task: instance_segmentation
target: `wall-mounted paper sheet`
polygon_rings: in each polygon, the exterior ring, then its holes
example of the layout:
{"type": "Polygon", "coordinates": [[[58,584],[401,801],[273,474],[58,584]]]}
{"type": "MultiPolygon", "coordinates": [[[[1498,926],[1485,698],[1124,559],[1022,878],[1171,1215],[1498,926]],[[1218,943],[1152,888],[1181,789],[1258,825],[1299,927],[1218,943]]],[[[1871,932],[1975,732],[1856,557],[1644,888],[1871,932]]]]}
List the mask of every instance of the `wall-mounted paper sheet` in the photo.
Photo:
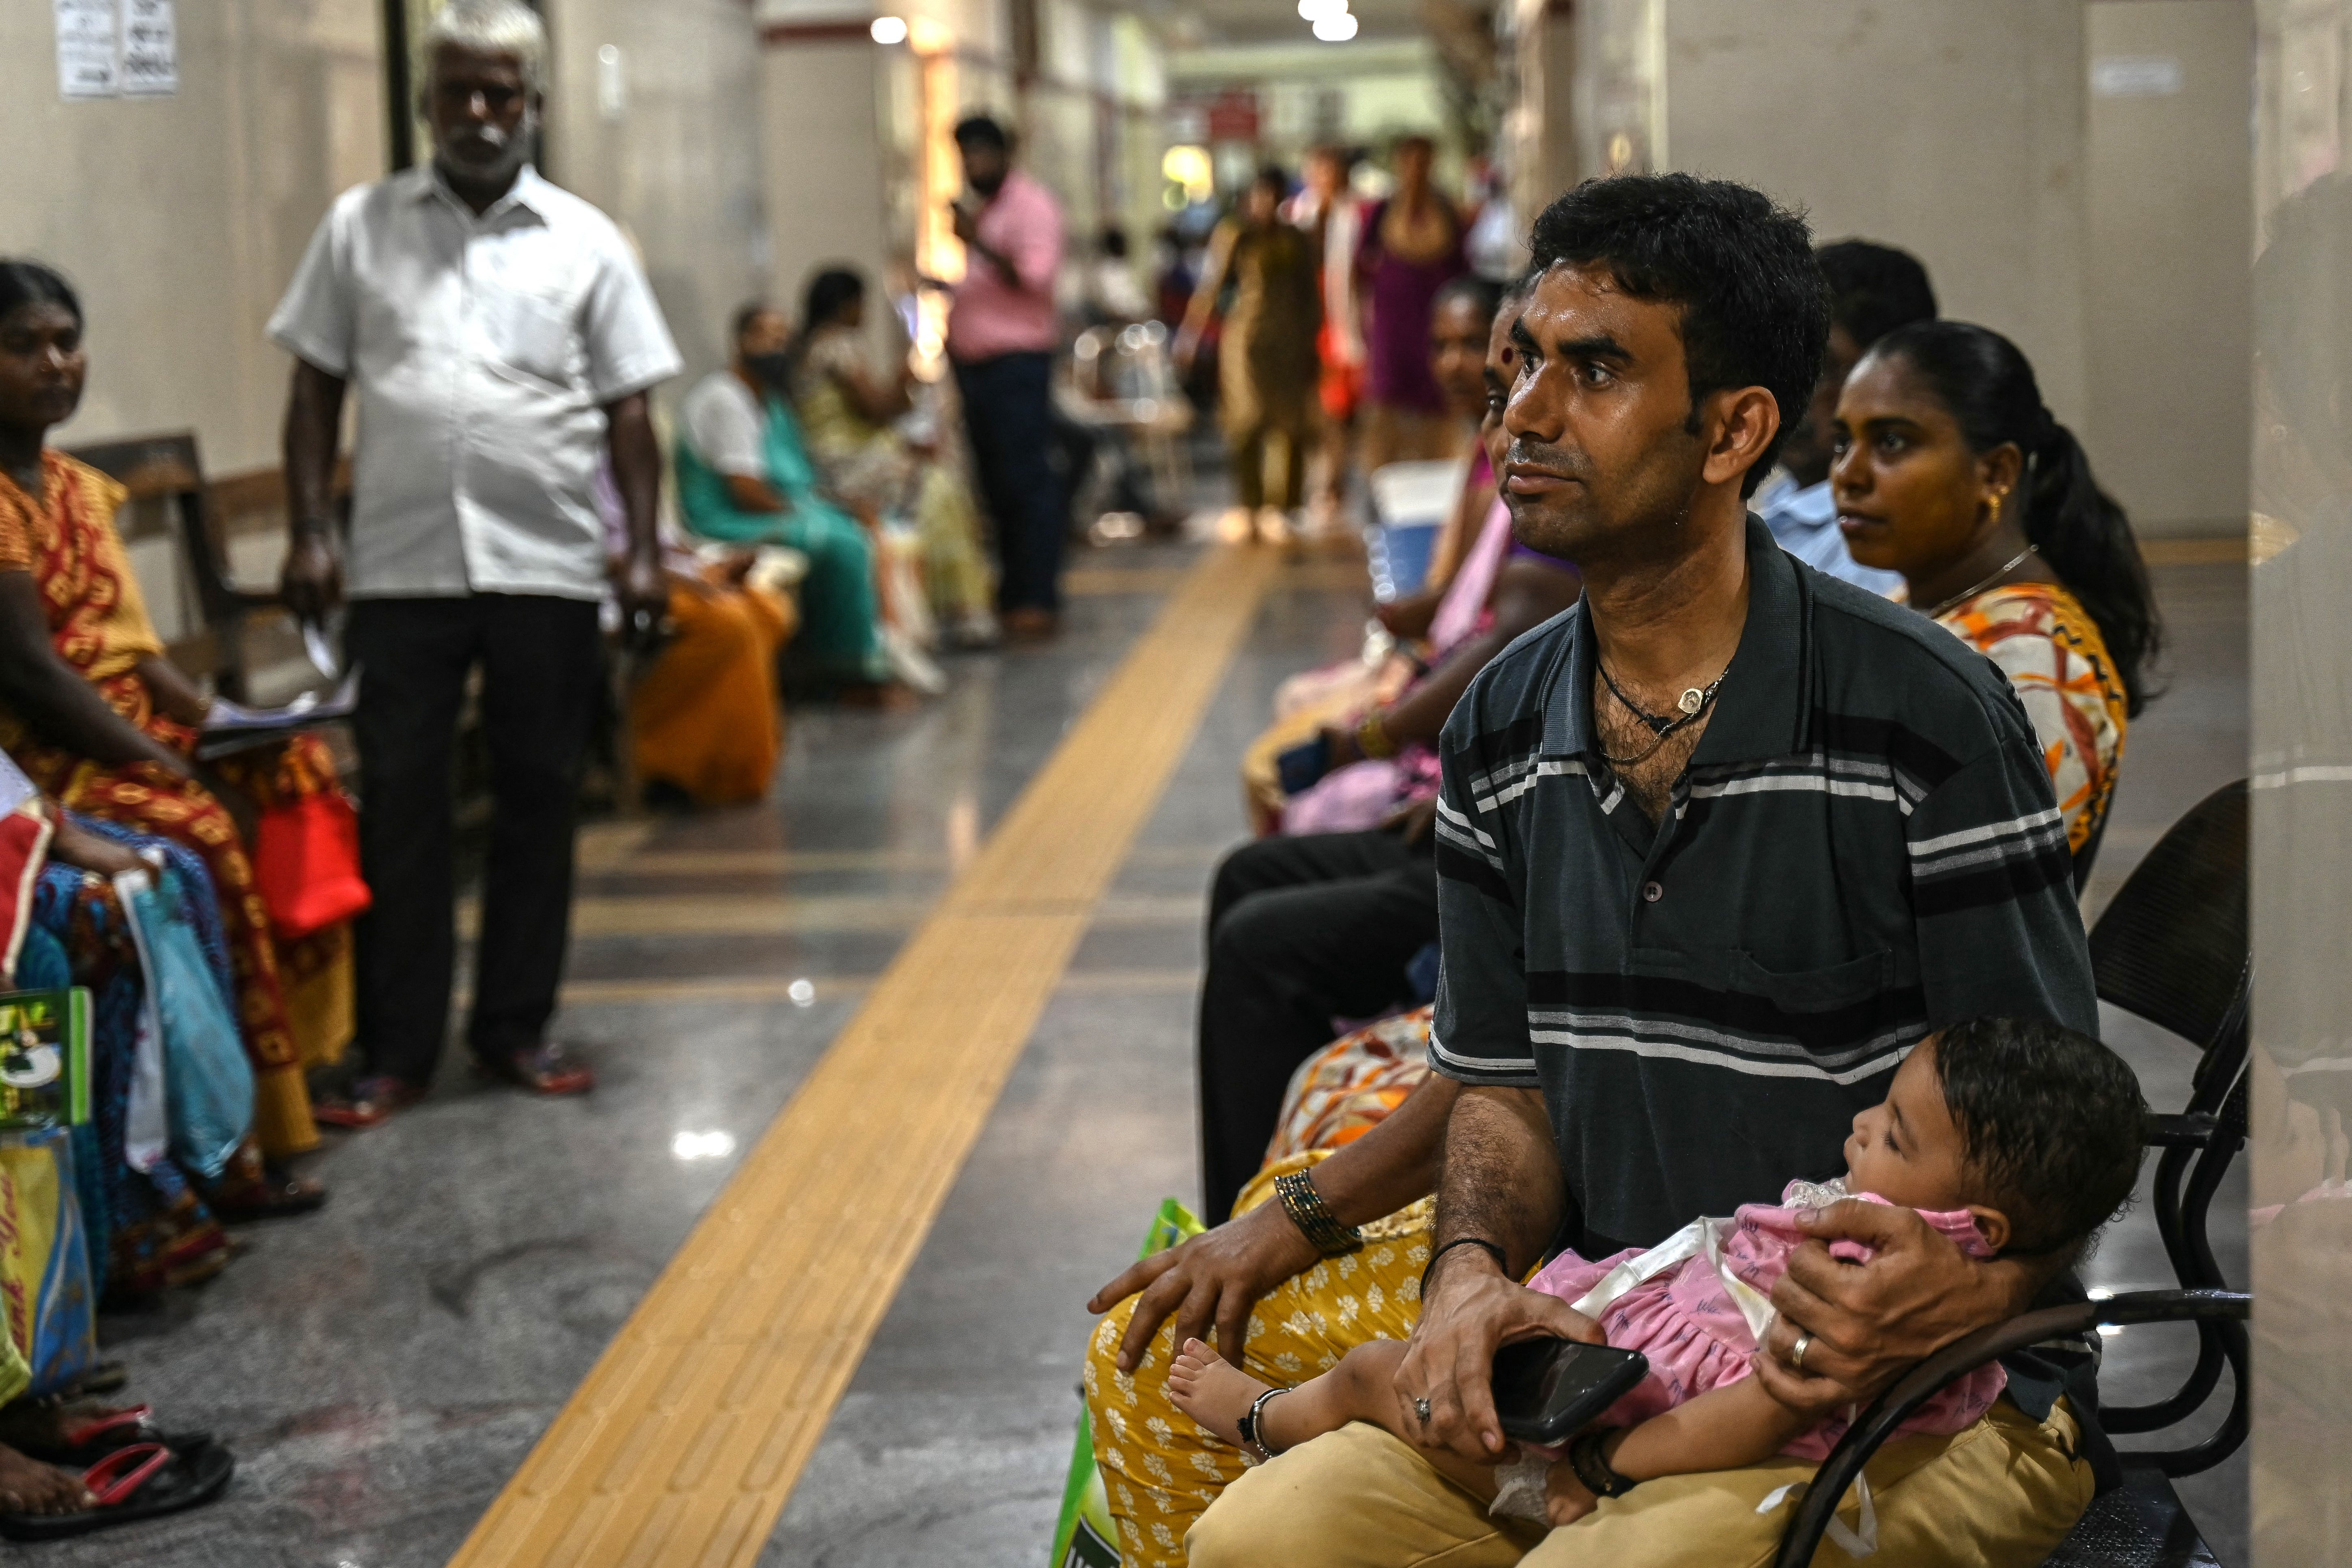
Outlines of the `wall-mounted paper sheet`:
{"type": "Polygon", "coordinates": [[[178,83],[174,0],[123,0],[120,74],[121,92],[127,97],[155,97],[174,95],[178,83]]]}
{"type": "Polygon", "coordinates": [[[117,0],[53,0],[60,98],[69,100],[116,97],[120,92],[120,44],[117,0]]]}

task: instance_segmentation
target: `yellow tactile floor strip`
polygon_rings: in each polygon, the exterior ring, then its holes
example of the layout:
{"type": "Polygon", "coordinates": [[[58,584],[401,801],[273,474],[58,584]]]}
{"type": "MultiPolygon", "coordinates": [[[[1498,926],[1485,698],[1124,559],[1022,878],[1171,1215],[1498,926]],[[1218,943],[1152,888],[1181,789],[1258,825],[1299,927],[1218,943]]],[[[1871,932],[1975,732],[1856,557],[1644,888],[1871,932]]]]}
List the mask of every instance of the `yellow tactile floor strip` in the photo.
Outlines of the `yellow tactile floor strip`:
{"type": "Polygon", "coordinates": [[[1279,562],[1271,551],[1223,549],[1203,557],[975,859],[870,990],[863,1007],[753,1149],[459,1552],[452,1568],[725,1568],[753,1563],[1107,887],[1185,749],[1279,562]]]}

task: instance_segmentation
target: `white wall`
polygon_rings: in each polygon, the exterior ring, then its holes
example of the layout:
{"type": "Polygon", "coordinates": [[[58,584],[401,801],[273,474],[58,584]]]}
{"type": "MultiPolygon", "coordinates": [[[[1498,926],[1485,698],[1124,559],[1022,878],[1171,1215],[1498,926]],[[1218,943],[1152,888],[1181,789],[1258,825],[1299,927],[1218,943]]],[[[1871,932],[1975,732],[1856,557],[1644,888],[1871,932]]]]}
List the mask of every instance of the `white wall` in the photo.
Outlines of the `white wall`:
{"type": "Polygon", "coordinates": [[[2050,406],[2069,423],[2084,419],[2083,37],[2079,6],[2053,0],[1882,0],[1864,7],[1840,0],[1667,0],[1667,141],[1673,167],[1745,181],[1809,212],[1819,238],[1867,237],[1910,249],[1927,266],[1947,315],[1979,322],[2012,337],[2033,361],[2050,406]]]}
{"type": "Polygon", "coordinates": [[[82,413],[58,436],[67,445],[120,435],[194,427],[215,475],[277,465],[286,359],[264,340],[262,328],[318,220],[337,191],[382,172],[384,138],[374,0],[207,0],[177,7],[181,84],[175,97],[143,100],[59,101],[50,7],[26,1],[0,8],[0,99],[6,101],[7,174],[0,187],[0,249],[48,261],[76,283],[88,310],[92,371],[82,413]]]}
{"type": "Polygon", "coordinates": [[[2252,170],[2244,131],[2252,108],[2253,16],[2245,0],[2112,0],[2086,7],[2092,90],[2087,106],[2086,192],[2090,287],[2084,298],[2090,405],[2084,436],[2102,483],[2124,503],[2142,530],[2221,531],[2242,526],[2248,493],[2250,304],[2246,270],[2252,242],[2252,170]]]}
{"type": "Polygon", "coordinates": [[[665,392],[674,397],[700,374],[726,362],[726,323],[737,306],[767,291],[772,245],[761,168],[761,61],[751,14],[740,0],[665,0],[657,8],[629,0],[548,0],[548,20],[556,49],[549,104],[548,161],[556,181],[606,210],[635,242],[688,371],[665,392]],[[601,91],[599,52],[608,45],[618,50],[618,101],[601,91]]]}
{"type": "Polygon", "coordinates": [[[772,245],[773,301],[797,318],[799,298],[814,268],[835,261],[857,267],[871,278],[879,277],[887,258],[882,189],[883,167],[874,44],[858,40],[772,42],[760,55],[762,105],[761,139],[767,217],[772,245]]]}

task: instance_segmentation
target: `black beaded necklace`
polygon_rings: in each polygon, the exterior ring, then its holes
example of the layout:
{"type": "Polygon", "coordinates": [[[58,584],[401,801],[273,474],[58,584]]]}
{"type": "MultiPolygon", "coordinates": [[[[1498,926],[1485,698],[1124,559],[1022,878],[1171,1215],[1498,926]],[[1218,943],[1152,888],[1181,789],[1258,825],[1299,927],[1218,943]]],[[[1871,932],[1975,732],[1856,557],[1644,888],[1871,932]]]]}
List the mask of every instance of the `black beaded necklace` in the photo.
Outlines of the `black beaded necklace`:
{"type": "Polygon", "coordinates": [[[1610,674],[1604,664],[1596,657],[1595,664],[1606,686],[1617,702],[1654,733],[1654,743],[1636,756],[1620,758],[1602,751],[1603,759],[1615,768],[1636,766],[1656,754],[1670,737],[1697,722],[1709,709],[1729,669],[1728,663],[1709,685],[1685,689],[1676,704],[1682,716],[1671,717],[1652,714],[1630,698],[1610,674]]]}

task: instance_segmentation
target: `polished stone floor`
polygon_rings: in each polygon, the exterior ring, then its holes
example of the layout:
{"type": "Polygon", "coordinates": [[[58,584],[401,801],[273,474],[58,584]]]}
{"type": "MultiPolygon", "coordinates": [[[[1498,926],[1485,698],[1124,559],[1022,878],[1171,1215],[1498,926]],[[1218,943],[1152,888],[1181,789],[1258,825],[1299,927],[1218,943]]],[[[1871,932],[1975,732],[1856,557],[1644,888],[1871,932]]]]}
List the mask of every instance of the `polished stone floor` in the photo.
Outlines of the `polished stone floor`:
{"type": "MultiPolygon", "coordinates": [[[[163,1568],[421,1568],[446,1561],[751,1144],[816,1061],[914,923],[1040,765],[1150,618],[1186,551],[1150,547],[1092,554],[1065,641],[1048,650],[957,659],[948,695],[910,714],[817,710],[796,715],[789,758],[771,804],[740,811],[599,829],[583,847],[583,917],[562,1024],[593,1047],[604,1083],[588,1101],[541,1104],[477,1086],[453,1063],[427,1105],[376,1132],[337,1141],[317,1163],[335,1197],[320,1216],[244,1233],[249,1250],[221,1280],[150,1316],[108,1320],[110,1343],[172,1426],[207,1426],[236,1448],[243,1468],[228,1499],[186,1520],[11,1555],[40,1568],[136,1563],[163,1568]]],[[[1361,607],[1339,589],[1318,586],[1276,591],[1049,1006],[775,1531],[763,1563],[860,1568],[922,1563],[1032,1568],[1044,1555],[1070,1451],[1084,1299],[1129,1256],[1160,1197],[1195,1193],[1190,1040],[1202,894],[1215,857],[1244,833],[1233,767],[1284,675],[1351,651],[1361,607]]],[[[2168,691],[2136,728],[2094,903],[2185,806],[2243,768],[2243,570],[2189,565],[2158,571],[2175,640],[2168,691]]],[[[2243,1563],[2243,1464],[2184,1486],[2226,1562],[2243,1563]]],[[[2166,1281],[2143,1216],[2124,1223],[2097,1259],[2095,1281],[2118,1289],[2166,1281]]],[[[2119,1019],[2116,1030],[2162,1107],[2185,1092],[2186,1051],[2119,1019]]],[[[2111,1384],[2126,1398],[2161,1380],[2172,1341],[2138,1329],[2109,1342],[2111,1384]]],[[[2233,1187],[2215,1210],[2243,1209],[2233,1187]]]]}

